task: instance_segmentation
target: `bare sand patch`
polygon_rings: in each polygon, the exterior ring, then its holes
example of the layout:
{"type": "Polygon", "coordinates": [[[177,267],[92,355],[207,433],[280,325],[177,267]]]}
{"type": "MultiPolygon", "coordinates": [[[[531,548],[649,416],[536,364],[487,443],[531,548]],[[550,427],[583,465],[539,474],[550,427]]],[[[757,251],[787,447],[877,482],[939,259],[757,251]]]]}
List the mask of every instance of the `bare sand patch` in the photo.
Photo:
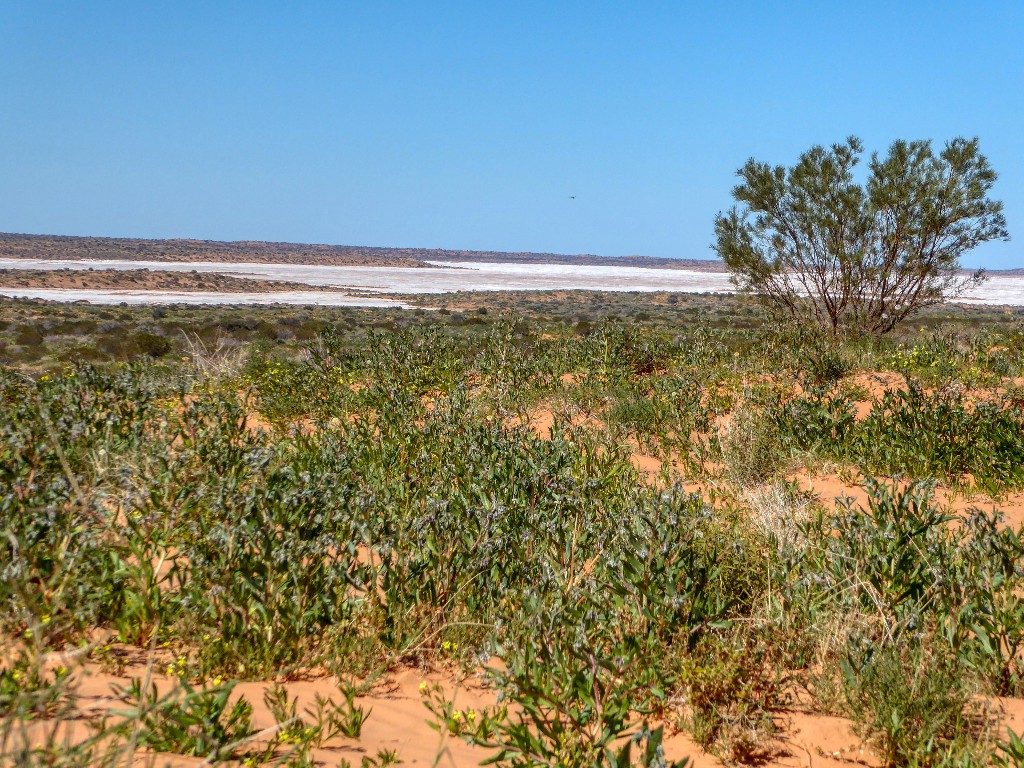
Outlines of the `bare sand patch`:
{"type": "MultiPolygon", "coordinates": [[[[458,709],[479,711],[496,703],[495,693],[473,676],[467,677],[453,670],[426,670],[402,667],[377,681],[370,690],[356,698],[356,704],[369,713],[358,738],[335,737],[310,753],[317,765],[333,766],[343,759],[357,765],[363,756],[375,757],[380,750],[394,750],[404,765],[465,767],[476,766],[492,755],[488,750],[468,744],[459,737],[433,731],[428,722],[432,718],[419,687],[438,685],[458,709]]],[[[853,732],[851,722],[844,718],[810,713],[797,704],[776,712],[777,735],[767,747],[768,758],[758,764],[767,768],[878,766],[880,762],[853,732]]],[[[73,743],[89,736],[88,722],[125,708],[115,695],[115,687],[127,687],[133,677],[145,677],[145,661],[136,654],[133,662],[120,674],[109,674],[91,662],[77,673],[77,712],[81,718],[62,723],[62,733],[73,743]]],[[[665,753],[672,760],[689,757],[694,768],[717,768],[726,764],[697,745],[690,736],[670,723],[651,723],[665,726],[665,753]]],[[[340,698],[337,678],[327,676],[279,683],[298,704],[299,713],[314,703],[316,696],[340,698]]],[[[272,729],[276,723],[262,696],[275,683],[261,681],[238,683],[232,696],[245,698],[252,706],[251,726],[257,732],[272,729]]],[[[1002,730],[1008,727],[1020,732],[1024,726],[1024,699],[997,698],[989,700],[1002,730]]],[[[180,766],[204,764],[201,759],[161,753],[156,764],[180,766]]],[[[158,666],[151,677],[162,693],[168,691],[176,681],[160,673],[158,666]]],[[[255,749],[266,744],[268,736],[254,739],[248,746],[255,749]]],[[[29,727],[42,734],[49,724],[41,720],[29,727]]]]}

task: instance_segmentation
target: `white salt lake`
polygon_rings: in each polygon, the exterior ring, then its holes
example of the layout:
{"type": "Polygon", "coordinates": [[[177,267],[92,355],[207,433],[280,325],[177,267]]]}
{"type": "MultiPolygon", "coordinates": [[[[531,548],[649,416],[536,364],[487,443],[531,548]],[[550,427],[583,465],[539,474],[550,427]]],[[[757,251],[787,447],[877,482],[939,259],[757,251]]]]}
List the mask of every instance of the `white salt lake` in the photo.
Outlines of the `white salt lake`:
{"type": "MultiPolygon", "coordinates": [[[[406,306],[397,300],[384,298],[386,294],[440,294],[460,291],[573,290],[636,292],[666,291],[700,293],[724,293],[733,291],[727,273],[630,267],[503,263],[431,262],[432,268],[298,265],[293,264],[84,260],[0,259],[0,268],[46,270],[125,270],[148,269],[156,271],[214,273],[257,279],[293,282],[338,291],[276,291],[272,293],[239,293],[11,288],[0,288],[0,295],[66,301],[87,301],[92,303],[175,304],[316,304],[336,306],[406,306]],[[348,295],[345,289],[385,295],[368,297],[348,295]]],[[[965,303],[1024,306],[1024,277],[996,275],[963,299],[965,303]]]]}

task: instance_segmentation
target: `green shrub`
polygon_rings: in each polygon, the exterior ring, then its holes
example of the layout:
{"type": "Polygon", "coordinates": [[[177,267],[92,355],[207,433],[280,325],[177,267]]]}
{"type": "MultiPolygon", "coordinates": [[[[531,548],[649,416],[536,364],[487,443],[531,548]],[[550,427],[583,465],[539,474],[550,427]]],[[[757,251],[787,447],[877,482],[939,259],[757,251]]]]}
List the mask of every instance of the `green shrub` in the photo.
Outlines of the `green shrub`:
{"type": "Polygon", "coordinates": [[[135,334],[133,341],[140,354],[147,355],[153,358],[160,358],[170,353],[173,348],[171,341],[164,336],[146,332],[135,334]]]}
{"type": "Polygon", "coordinates": [[[146,689],[137,677],[125,688],[118,688],[116,692],[121,702],[129,708],[121,713],[125,720],[118,728],[126,736],[135,732],[135,743],[158,752],[167,752],[216,760],[232,756],[236,746],[253,732],[250,721],[252,706],[243,697],[229,705],[233,684],[220,685],[206,689],[194,689],[183,680],[167,694],[161,697],[155,684],[146,689]]]}
{"type": "Polygon", "coordinates": [[[888,390],[861,422],[855,422],[853,404],[846,393],[836,389],[810,388],[805,394],[775,406],[778,421],[788,446],[832,459],[855,462],[867,474],[896,474],[914,478],[934,478],[958,483],[968,474],[983,488],[992,491],[1024,485],[1024,412],[1011,397],[1004,396],[973,403],[960,388],[926,392],[918,382],[910,381],[906,390],[888,390]]]}
{"type": "Polygon", "coordinates": [[[23,346],[37,346],[44,343],[44,335],[37,327],[33,325],[24,324],[19,326],[14,338],[16,344],[23,346]]]}
{"type": "Polygon", "coordinates": [[[917,384],[910,382],[907,391],[889,391],[857,429],[853,449],[866,472],[899,472],[915,477],[934,477],[958,481],[963,475],[972,474],[983,487],[994,488],[1024,484],[1024,412],[1003,399],[990,402],[968,403],[966,394],[956,390],[927,393],[917,384]]]}
{"type": "Polygon", "coordinates": [[[917,642],[901,646],[872,647],[845,663],[845,704],[857,732],[872,744],[886,766],[935,766],[946,765],[982,749],[974,737],[976,720],[968,710],[972,692],[963,682],[963,673],[949,653],[931,650],[917,642]]]}
{"type": "Polygon", "coordinates": [[[775,420],[756,403],[747,403],[733,411],[731,423],[720,434],[722,456],[728,476],[741,487],[748,487],[765,483],[777,478],[789,462],[782,435],[775,420]]]}
{"type": "Polygon", "coordinates": [[[710,636],[695,649],[694,653],[683,658],[677,674],[678,685],[687,708],[682,722],[696,742],[728,762],[754,762],[767,756],[771,739],[776,730],[773,712],[782,702],[782,670],[774,667],[763,640],[735,635],[710,636]]]}

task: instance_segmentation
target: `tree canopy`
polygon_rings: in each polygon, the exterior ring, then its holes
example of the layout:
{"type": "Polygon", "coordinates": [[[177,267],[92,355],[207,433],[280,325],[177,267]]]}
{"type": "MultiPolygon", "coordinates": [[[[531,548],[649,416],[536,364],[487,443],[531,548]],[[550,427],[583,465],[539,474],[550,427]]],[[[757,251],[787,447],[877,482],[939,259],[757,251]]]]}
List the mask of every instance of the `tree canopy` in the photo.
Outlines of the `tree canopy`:
{"type": "Polygon", "coordinates": [[[917,311],[962,295],[985,278],[981,271],[965,275],[959,257],[985,241],[1009,238],[1001,203],[987,196],[997,176],[980,150],[978,139],[954,138],[937,154],[929,141],[895,141],[884,158],[873,152],[867,167],[866,182],[857,182],[854,171],[864,151],[861,140],[852,137],[829,148],[814,145],[789,169],[750,159],[737,173],[742,180],[732,191],[738,205],[716,217],[714,250],[723,259],[738,289],[758,295],[770,309],[800,322],[816,325],[830,333],[883,334],[917,311]]]}

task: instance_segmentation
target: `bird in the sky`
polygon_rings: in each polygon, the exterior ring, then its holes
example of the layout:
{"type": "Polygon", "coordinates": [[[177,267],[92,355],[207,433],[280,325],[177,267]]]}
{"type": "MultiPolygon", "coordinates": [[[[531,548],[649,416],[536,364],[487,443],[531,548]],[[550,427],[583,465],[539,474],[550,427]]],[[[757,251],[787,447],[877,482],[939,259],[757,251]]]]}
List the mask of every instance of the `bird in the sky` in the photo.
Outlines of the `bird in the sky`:
{"type": "Polygon", "coordinates": [[[574,196],[569,196],[569,199],[576,199],[576,196],[572,195],[574,196]]]}

